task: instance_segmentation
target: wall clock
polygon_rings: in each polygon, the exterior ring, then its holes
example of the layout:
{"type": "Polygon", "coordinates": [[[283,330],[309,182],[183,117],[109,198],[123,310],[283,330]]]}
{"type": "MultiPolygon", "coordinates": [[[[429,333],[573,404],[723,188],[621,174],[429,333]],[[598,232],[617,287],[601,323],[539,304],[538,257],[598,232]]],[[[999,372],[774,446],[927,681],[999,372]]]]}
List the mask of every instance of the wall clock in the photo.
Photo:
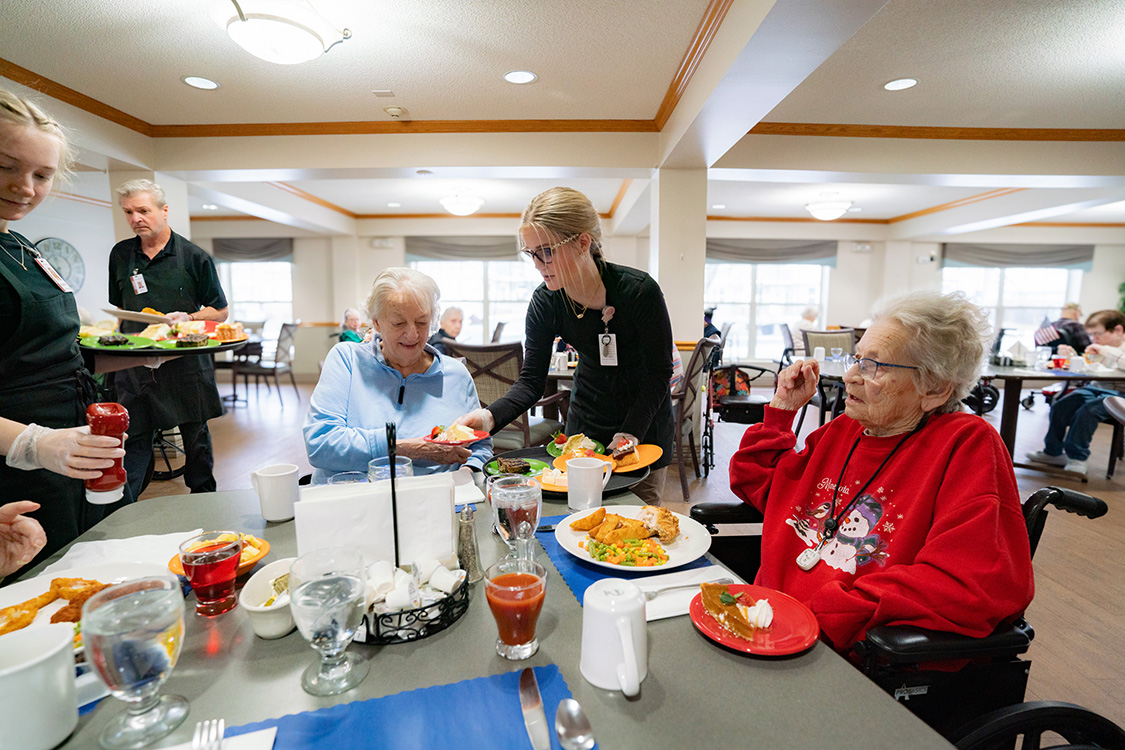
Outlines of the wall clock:
{"type": "Polygon", "coordinates": [[[50,237],[42,239],[36,243],[36,247],[44,257],[66,281],[73,291],[78,292],[83,285],[86,275],[84,263],[80,254],[73,245],[62,239],[50,237]]]}

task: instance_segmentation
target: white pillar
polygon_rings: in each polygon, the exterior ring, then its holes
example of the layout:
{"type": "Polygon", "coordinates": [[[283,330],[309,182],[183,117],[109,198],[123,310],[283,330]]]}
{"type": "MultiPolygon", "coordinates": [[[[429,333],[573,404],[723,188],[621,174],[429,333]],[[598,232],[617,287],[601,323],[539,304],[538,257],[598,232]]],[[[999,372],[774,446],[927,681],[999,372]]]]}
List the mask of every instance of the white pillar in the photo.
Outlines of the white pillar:
{"type": "Polygon", "coordinates": [[[674,340],[698,340],[702,335],[702,326],[706,237],[707,169],[660,169],[652,183],[652,213],[649,273],[660,283],[670,315],[674,340]]]}

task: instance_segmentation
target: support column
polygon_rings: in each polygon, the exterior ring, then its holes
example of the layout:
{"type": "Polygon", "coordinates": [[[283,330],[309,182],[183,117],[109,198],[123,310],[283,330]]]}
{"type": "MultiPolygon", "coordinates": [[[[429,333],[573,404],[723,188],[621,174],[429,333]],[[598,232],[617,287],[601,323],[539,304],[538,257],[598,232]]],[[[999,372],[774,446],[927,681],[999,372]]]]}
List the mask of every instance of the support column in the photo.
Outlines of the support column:
{"type": "Polygon", "coordinates": [[[674,340],[698,340],[702,335],[702,326],[706,237],[707,169],[659,169],[652,183],[652,212],[649,272],[661,285],[671,320],[674,340]]]}

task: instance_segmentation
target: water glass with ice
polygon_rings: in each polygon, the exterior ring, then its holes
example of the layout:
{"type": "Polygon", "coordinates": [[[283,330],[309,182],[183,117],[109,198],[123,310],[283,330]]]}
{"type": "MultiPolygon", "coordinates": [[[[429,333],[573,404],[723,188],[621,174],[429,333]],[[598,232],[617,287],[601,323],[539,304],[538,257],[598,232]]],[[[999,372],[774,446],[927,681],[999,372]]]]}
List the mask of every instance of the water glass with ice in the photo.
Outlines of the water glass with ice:
{"type": "Polygon", "coordinates": [[[495,521],[502,537],[505,541],[514,540],[515,557],[526,560],[532,559],[532,545],[535,531],[539,523],[542,505],[542,491],[538,480],[517,475],[498,477],[491,485],[491,500],[495,521]]]}

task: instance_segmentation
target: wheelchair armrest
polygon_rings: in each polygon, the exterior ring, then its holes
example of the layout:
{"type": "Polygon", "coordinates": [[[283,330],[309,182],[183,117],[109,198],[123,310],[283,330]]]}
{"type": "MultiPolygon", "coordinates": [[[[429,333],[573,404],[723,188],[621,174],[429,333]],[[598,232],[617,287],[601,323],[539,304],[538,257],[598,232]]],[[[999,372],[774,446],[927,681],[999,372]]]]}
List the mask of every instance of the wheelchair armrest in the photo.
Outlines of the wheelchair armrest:
{"type": "Polygon", "coordinates": [[[763,519],[762,515],[755,507],[740,501],[714,501],[695,504],[691,508],[689,514],[692,519],[705,525],[740,523],[761,523],[763,519]]]}
{"type": "Polygon", "coordinates": [[[1092,519],[1101,517],[1108,511],[1107,504],[1102,500],[1075,490],[1050,486],[1040,489],[1027,499],[1027,503],[1034,505],[1040,505],[1051,504],[1062,510],[1092,519]]]}
{"type": "Polygon", "coordinates": [[[909,626],[878,626],[867,631],[865,640],[856,644],[855,649],[867,664],[904,664],[949,661],[984,657],[997,658],[1012,658],[1027,651],[1035,634],[1030,625],[1021,617],[1012,623],[999,626],[992,634],[981,638],[922,629],[909,626]]]}

